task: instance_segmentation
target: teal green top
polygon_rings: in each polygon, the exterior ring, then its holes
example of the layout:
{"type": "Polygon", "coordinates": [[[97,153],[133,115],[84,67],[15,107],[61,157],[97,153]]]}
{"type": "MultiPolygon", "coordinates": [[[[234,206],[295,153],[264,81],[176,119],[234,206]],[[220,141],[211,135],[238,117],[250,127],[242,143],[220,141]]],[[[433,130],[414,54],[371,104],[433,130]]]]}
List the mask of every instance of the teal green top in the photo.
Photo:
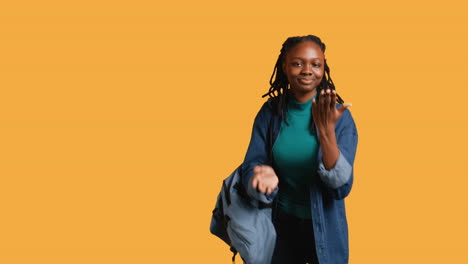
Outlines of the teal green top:
{"type": "Polygon", "coordinates": [[[312,100],[311,99],[303,103],[298,102],[292,95],[288,101],[288,108],[287,117],[288,125],[283,121],[281,125],[281,129],[275,142],[273,148],[273,159],[275,171],[279,179],[278,206],[280,210],[300,218],[311,219],[311,212],[309,188],[313,177],[317,174],[316,172],[318,167],[317,158],[319,143],[317,138],[310,130],[312,100]]]}

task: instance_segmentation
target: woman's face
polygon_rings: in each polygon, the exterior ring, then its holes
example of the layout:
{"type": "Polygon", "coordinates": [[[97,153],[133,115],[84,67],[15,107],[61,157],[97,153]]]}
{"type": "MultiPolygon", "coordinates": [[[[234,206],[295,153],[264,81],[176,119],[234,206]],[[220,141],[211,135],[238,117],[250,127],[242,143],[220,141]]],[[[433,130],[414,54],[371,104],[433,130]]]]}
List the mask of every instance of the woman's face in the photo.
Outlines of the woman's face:
{"type": "Polygon", "coordinates": [[[297,93],[303,95],[310,93],[311,96],[315,95],[316,89],[322,80],[324,73],[324,55],[320,48],[316,43],[310,41],[306,41],[297,44],[287,52],[286,56],[283,62],[283,70],[287,76],[289,82],[293,93],[297,93]]]}

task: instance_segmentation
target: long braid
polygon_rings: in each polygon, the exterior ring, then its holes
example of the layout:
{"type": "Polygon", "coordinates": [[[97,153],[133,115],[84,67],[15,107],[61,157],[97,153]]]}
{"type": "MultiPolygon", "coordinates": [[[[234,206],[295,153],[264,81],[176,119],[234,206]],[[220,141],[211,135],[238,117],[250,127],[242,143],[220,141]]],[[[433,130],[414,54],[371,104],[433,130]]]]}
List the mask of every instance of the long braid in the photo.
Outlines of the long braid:
{"type": "MultiPolygon", "coordinates": [[[[274,98],[278,97],[279,100],[276,105],[276,114],[280,115],[280,117],[286,117],[287,109],[287,102],[289,94],[289,82],[286,75],[283,70],[282,67],[283,62],[288,51],[297,44],[306,41],[310,41],[316,43],[324,54],[327,46],[322,42],[320,38],[314,35],[308,35],[302,36],[289,37],[283,44],[272,74],[269,82],[270,86],[269,91],[261,97],[269,96],[270,98],[274,98]]],[[[324,75],[321,82],[318,86],[316,92],[320,94],[320,91],[325,89],[336,90],[330,75],[330,69],[325,58],[324,60],[324,75]]],[[[315,134],[315,125],[312,117],[312,121],[310,124],[311,131],[315,134]]],[[[344,100],[337,94],[337,102],[343,105],[344,100]]],[[[283,120],[288,124],[286,118],[283,120]]]]}

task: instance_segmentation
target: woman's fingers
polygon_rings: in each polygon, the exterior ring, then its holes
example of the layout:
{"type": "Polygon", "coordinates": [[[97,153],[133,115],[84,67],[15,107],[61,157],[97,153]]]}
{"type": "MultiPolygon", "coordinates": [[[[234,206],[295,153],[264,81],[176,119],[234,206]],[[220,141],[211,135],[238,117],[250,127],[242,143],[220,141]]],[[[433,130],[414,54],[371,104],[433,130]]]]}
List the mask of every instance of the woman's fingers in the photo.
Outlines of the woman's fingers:
{"type": "Polygon", "coordinates": [[[258,185],[258,177],[254,177],[256,176],[254,174],[252,181],[252,187],[254,190],[257,189],[258,185]]]}
{"type": "Polygon", "coordinates": [[[330,103],[330,107],[331,111],[335,111],[336,105],[336,91],[334,90],[331,91],[330,100],[331,98],[330,103]]]}
{"type": "Polygon", "coordinates": [[[263,182],[259,182],[259,193],[260,191],[263,195],[265,192],[265,186],[263,182]]]}
{"type": "Polygon", "coordinates": [[[268,193],[268,194],[272,193],[275,188],[277,187],[278,181],[277,177],[272,167],[267,165],[258,165],[254,167],[254,175],[252,179],[252,187],[258,191],[264,194],[268,193]]]}
{"type": "Polygon", "coordinates": [[[318,113],[319,113],[318,104],[315,98],[313,98],[312,101],[312,112],[314,123],[315,123],[319,122],[319,118],[318,113]]]}
{"type": "Polygon", "coordinates": [[[330,89],[326,89],[325,94],[326,92],[326,101],[324,105],[325,112],[326,112],[326,120],[328,121],[331,116],[332,113],[334,113],[330,110],[332,110],[330,107],[331,103],[331,99],[332,93],[330,89]]]}
{"type": "Polygon", "coordinates": [[[328,112],[328,110],[327,105],[328,107],[327,98],[327,94],[324,89],[321,92],[320,90],[320,95],[321,97],[319,101],[320,103],[320,117],[322,121],[323,121],[327,120],[328,112]]]}
{"type": "Polygon", "coordinates": [[[267,193],[268,195],[272,193],[272,188],[270,187],[268,188],[267,189],[267,193]]]}
{"type": "Polygon", "coordinates": [[[260,178],[262,171],[262,166],[260,165],[258,165],[254,167],[254,173],[252,181],[252,185],[253,189],[257,189],[259,186],[260,178]]]}

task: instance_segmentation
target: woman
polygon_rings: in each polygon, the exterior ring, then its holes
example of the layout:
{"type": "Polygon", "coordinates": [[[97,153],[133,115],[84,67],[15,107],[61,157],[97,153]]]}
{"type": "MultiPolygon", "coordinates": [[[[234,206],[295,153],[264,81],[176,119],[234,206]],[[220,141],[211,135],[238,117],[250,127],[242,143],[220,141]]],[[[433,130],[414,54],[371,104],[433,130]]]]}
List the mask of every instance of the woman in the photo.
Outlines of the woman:
{"type": "Polygon", "coordinates": [[[261,201],[274,201],[273,220],[277,235],[276,243],[272,259],[273,264],[317,263],[338,264],[348,263],[348,232],[344,200],[351,190],[353,179],[353,166],[358,136],[354,121],[348,108],[351,104],[343,104],[343,100],[336,92],[324,54],[326,45],[316,36],[309,35],[298,37],[290,37],[284,42],[271,79],[269,92],[262,97],[269,95],[269,99],[261,108],[255,119],[250,143],[242,167],[242,179],[250,196],[261,201]],[[276,71],[276,79],[272,81],[276,71]]]}

